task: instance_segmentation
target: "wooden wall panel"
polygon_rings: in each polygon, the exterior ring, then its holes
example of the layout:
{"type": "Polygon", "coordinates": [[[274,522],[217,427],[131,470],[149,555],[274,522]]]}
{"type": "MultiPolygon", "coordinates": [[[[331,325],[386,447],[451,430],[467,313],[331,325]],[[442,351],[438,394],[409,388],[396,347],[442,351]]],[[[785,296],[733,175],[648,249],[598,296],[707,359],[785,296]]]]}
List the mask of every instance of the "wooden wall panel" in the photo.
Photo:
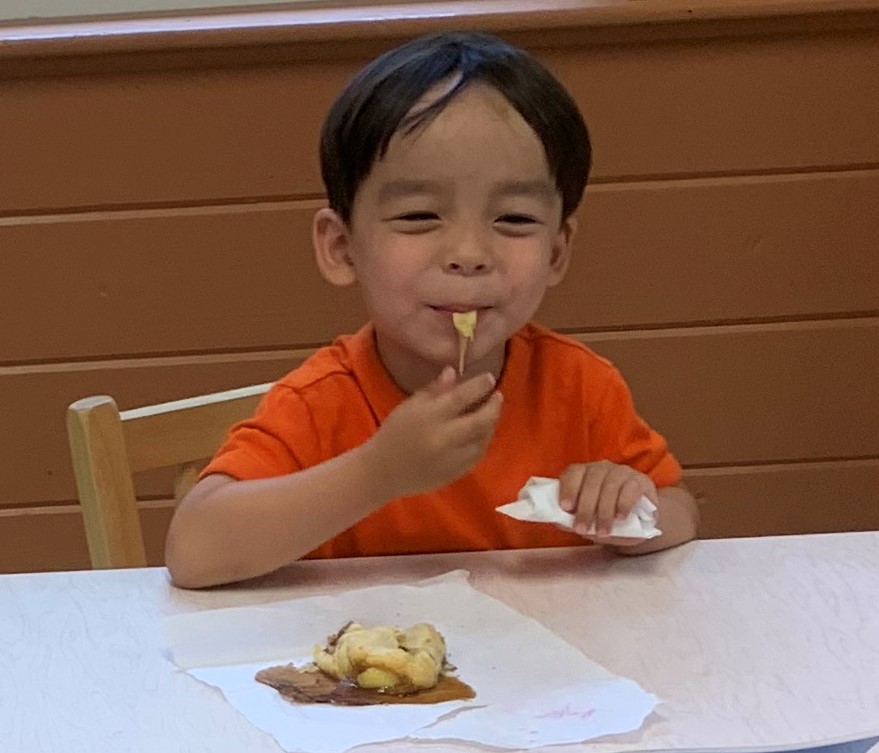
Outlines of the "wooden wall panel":
{"type": "Polygon", "coordinates": [[[701,497],[702,536],[706,538],[770,535],[879,529],[879,509],[876,492],[879,487],[879,457],[870,460],[731,468],[703,470],[694,469],[686,471],[686,484],[701,497]]]}
{"type": "MultiPolygon", "coordinates": [[[[115,74],[96,76],[4,81],[0,109],[0,140],[18,145],[4,155],[4,181],[0,182],[0,213],[29,212],[63,208],[315,195],[321,192],[315,149],[319,124],[335,93],[364,61],[308,63],[302,60],[291,66],[235,66],[231,57],[228,68],[115,74]],[[57,123],[64,123],[66,139],[56,138],[57,123]]],[[[879,164],[879,98],[865,96],[879,78],[879,33],[873,30],[860,33],[737,39],[552,49],[531,48],[553,68],[579,101],[592,128],[596,146],[595,179],[605,181],[626,176],[699,174],[736,171],[797,170],[814,166],[879,164]]]]}
{"type": "MultiPolygon", "coordinates": [[[[875,489],[879,487],[879,460],[799,464],[686,471],[685,482],[700,498],[703,538],[757,535],[776,535],[878,529],[879,525],[879,507],[876,503],[875,489]]],[[[90,566],[81,516],[77,505],[59,505],[51,508],[0,510],[0,572],[16,572],[85,569],[90,566]]],[[[149,565],[163,565],[164,539],[173,509],[171,499],[142,503],[141,516],[149,565]]]]}
{"type": "Polygon", "coordinates": [[[566,280],[546,298],[540,318],[560,329],[625,328],[683,323],[840,315],[863,311],[879,312],[879,213],[875,199],[879,194],[879,170],[835,174],[709,179],[599,185],[589,188],[580,216],[579,242],[566,280]]]}
{"type": "MultiPolygon", "coordinates": [[[[7,573],[89,569],[88,549],[80,509],[76,503],[49,507],[4,509],[0,514],[0,573],[7,573]]],[[[173,511],[170,500],[145,504],[140,510],[148,564],[154,566],[164,565],[164,540],[173,511]]]]}
{"type": "Polygon", "coordinates": [[[547,60],[572,92],[589,119],[597,149],[595,157],[596,177],[601,180],[632,176],[722,172],[777,172],[817,166],[876,164],[879,153],[879,101],[864,102],[864,95],[879,79],[878,34],[873,30],[860,33],[697,40],[602,48],[585,58],[581,49],[550,56],[547,60]]]}
{"type": "Polygon", "coordinates": [[[688,465],[744,464],[785,460],[816,460],[824,458],[853,458],[879,455],[879,397],[874,376],[879,372],[879,318],[861,320],[664,330],[632,334],[582,337],[621,369],[645,418],[667,436],[678,457],[688,465]]]}
{"type": "MultiPolygon", "coordinates": [[[[59,368],[7,370],[0,377],[0,413],[3,417],[3,429],[0,433],[0,453],[5,468],[14,468],[16,472],[0,474],[0,506],[27,503],[65,502],[76,498],[66,436],[66,407],[80,397],[97,394],[111,394],[122,409],[275,380],[293,368],[302,357],[301,353],[280,351],[261,355],[202,357],[84,364],[79,367],[63,366],[59,368]]],[[[141,492],[157,492],[149,487],[140,487],[141,492]]]]}
{"type": "MultiPolygon", "coordinates": [[[[875,493],[879,460],[879,253],[879,212],[879,98],[870,95],[879,79],[879,2],[835,3],[833,13],[806,2],[742,4],[761,18],[734,18],[718,5],[710,19],[676,16],[658,3],[620,3],[570,11],[565,23],[545,9],[532,17],[484,16],[484,28],[508,29],[558,73],[585,111],[594,139],[595,166],[570,277],[548,298],[538,318],[591,344],[621,367],[646,418],[668,436],[693,488],[704,497],[705,534],[713,537],[878,527],[875,493]]],[[[322,203],[316,148],[319,124],[335,94],[368,53],[421,28],[416,19],[384,24],[345,46],[319,28],[272,31],[269,39],[231,28],[186,40],[141,35],[138,50],[114,40],[71,40],[43,56],[32,41],[21,59],[6,45],[0,55],[0,144],[4,145],[0,189],[0,431],[0,571],[81,567],[88,564],[65,441],[66,404],[86,394],[111,393],[126,407],[269,380],[286,372],[314,346],[355,328],[364,318],[355,290],[337,291],[319,280],[308,241],[311,212],[322,203]]],[[[159,472],[138,480],[152,563],[159,563],[167,519],[167,477],[159,472]]]]}
{"type": "MultiPolygon", "coordinates": [[[[196,352],[314,345],[356,328],[366,317],[355,288],[336,289],[323,281],[313,262],[310,237],[311,217],[320,200],[204,209],[108,212],[0,224],[0,248],[15,250],[18,274],[0,277],[0,320],[26,322],[28,326],[0,328],[0,351],[7,363],[172,352],[196,352]],[[40,280],[42,295],[37,297],[20,280],[40,280]]],[[[591,188],[580,216],[581,233],[568,279],[547,297],[539,319],[564,331],[697,322],[825,316],[879,311],[879,255],[875,251],[879,230],[879,170],[819,175],[706,179],[603,185],[591,188]]]]}
{"type": "Polygon", "coordinates": [[[335,334],[356,328],[365,318],[354,290],[338,291],[322,280],[313,261],[310,232],[313,202],[296,212],[277,205],[227,207],[224,211],[177,211],[105,213],[91,219],[0,226],[0,244],[16,251],[20,275],[0,278],[0,316],[28,325],[0,330],[0,351],[8,361],[18,362],[125,355],[269,348],[330,341],[335,334]],[[40,280],[42,295],[34,296],[30,287],[21,285],[21,280],[40,280]]]}
{"type": "MultiPolygon", "coordinates": [[[[866,374],[879,372],[879,319],[827,324],[726,327],[697,332],[675,331],[609,335],[596,341],[591,336],[579,336],[616,363],[629,382],[641,413],[666,436],[679,459],[688,466],[867,456],[879,455],[879,438],[867,416],[879,416],[879,394],[866,374]]],[[[181,359],[175,365],[157,359],[71,371],[30,369],[16,375],[0,377],[0,414],[5,417],[5,430],[0,436],[0,453],[17,473],[0,475],[0,504],[61,502],[75,497],[64,428],[65,405],[84,394],[114,394],[123,408],[276,379],[292,367],[305,352],[289,352],[251,363],[245,354],[235,361],[223,358],[181,359]]],[[[166,493],[170,490],[141,485],[140,493],[166,493]]]]}
{"type": "Polygon", "coordinates": [[[302,65],[290,68],[167,71],[3,82],[4,95],[0,101],[0,134],[18,147],[6,155],[5,179],[0,186],[0,211],[13,212],[106,205],[193,202],[323,193],[315,153],[320,122],[334,95],[354,69],[349,65],[302,65]],[[58,140],[56,124],[65,123],[67,139],[58,140]]]}

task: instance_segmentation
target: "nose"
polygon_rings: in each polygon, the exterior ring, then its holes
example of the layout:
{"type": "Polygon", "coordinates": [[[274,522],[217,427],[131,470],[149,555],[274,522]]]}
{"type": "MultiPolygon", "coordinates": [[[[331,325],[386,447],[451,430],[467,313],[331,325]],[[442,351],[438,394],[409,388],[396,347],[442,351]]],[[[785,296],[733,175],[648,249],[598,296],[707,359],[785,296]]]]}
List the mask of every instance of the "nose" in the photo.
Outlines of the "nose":
{"type": "Polygon", "coordinates": [[[446,251],[443,262],[444,269],[447,273],[468,276],[487,274],[493,266],[492,253],[487,240],[473,236],[467,236],[452,242],[446,251]]]}

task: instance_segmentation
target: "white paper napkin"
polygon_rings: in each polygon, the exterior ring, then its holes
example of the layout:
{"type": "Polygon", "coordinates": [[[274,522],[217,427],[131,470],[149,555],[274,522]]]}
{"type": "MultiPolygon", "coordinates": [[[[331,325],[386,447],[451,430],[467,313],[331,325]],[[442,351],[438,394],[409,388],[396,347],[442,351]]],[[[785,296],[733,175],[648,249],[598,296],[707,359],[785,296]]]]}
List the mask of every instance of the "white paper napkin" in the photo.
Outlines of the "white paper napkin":
{"type": "MultiPolygon", "coordinates": [[[[569,530],[573,528],[575,516],[561,508],[559,501],[559,480],[543,477],[531,477],[520,491],[517,500],[495,508],[498,512],[516,519],[531,522],[549,523],[569,530]]],[[[655,505],[647,498],[642,495],[636,503],[631,513],[625,519],[613,521],[610,535],[622,537],[650,539],[662,534],[655,524],[655,505]]],[[[595,534],[594,523],[588,530],[587,535],[595,534]]]]}
{"type": "Polygon", "coordinates": [[[443,740],[456,739],[518,749],[571,742],[638,729],[659,700],[629,679],[613,675],[537,622],[469,586],[463,570],[411,585],[385,585],[257,607],[222,609],[166,617],[162,626],[175,663],[194,677],[221,690],[230,704],[252,723],[272,735],[286,752],[338,753],[362,744],[400,739],[443,740]],[[432,705],[400,705],[357,707],[298,704],[283,699],[276,691],[255,681],[256,671],[272,664],[307,661],[313,642],[320,642],[350,618],[365,624],[432,622],[445,636],[458,676],[476,690],[476,699],[432,705]]]}

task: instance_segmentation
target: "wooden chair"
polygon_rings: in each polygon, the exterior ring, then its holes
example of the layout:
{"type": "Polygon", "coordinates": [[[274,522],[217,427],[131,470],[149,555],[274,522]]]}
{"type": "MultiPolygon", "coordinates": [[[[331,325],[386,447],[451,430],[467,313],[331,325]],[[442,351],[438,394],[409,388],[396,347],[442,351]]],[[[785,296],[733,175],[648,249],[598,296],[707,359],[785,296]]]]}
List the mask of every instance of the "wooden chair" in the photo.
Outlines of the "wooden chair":
{"type": "Polygon", "coordinates": [[[114,400],[108,396],[96,396],[80,399],[69,406],[67,414],[68,436],[79,498],[82,509],[92,568],[146,567],[144,543],[133,483],[133,473],[170,466],[177,468],[174,493],[178,503],[195,482],[199,463],[212,456],[233,424],[252,415],[261,397],[271,387],[268,383],[119,412],[114,400]]]}

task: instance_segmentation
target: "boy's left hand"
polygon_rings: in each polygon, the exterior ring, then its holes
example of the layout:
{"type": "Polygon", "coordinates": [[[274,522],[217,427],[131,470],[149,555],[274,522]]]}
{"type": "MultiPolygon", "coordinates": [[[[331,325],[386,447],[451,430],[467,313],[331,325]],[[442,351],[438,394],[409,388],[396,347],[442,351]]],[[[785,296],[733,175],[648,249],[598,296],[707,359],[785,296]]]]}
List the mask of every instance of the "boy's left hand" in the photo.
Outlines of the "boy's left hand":
{"type": "Polygon", "coordinates": [[[591,463],[570,465],[560,476],[559,498],[562,508],[575,515],[574,531],[583,536],[594,521],[597,531],[592,537],[604,544],[619,546],[633,546],[644,540],[609,536],[614,519],[624,519],[630,514],[638,499],[643,495],[657,505],[658,499],[656,487],[649,477],[626,465],[621,465],[606,460],[591,463]]]}

